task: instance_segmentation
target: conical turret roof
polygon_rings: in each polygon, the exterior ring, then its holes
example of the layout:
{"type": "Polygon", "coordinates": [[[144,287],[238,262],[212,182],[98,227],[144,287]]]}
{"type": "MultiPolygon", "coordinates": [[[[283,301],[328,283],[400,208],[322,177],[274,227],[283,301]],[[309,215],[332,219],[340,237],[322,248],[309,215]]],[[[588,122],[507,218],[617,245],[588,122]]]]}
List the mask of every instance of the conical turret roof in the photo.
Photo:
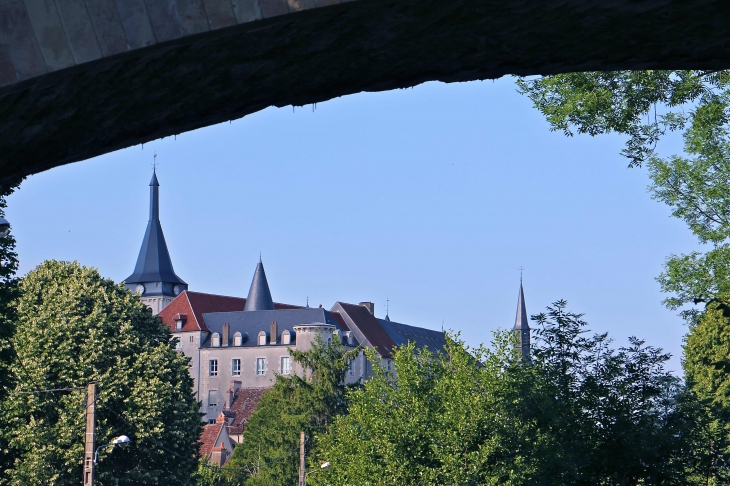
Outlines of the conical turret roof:
{"type": "Polygon", "coordinates": [[[256,268],[250,288],[244,309],[245,311],[274,310],[274,305],[262,261],[260,260],[256,268]]]}
{"type": "Polygon", "coordinates": [[[175,274],[159,219],[159,184],[154,170],[150,185],[150,216],[133,274],[124,280],[126,284],[152,282],[159,282],[179,284],[187,284],[175,274]]]}
{"type": "Polygon", "coordinates": [[[514,329],[519,330],[529,330],[528,318],[525,303],[523,287],[522,282],[520,282],[520,287],[518,297],[518,302],[516,318],[514,329]]]}

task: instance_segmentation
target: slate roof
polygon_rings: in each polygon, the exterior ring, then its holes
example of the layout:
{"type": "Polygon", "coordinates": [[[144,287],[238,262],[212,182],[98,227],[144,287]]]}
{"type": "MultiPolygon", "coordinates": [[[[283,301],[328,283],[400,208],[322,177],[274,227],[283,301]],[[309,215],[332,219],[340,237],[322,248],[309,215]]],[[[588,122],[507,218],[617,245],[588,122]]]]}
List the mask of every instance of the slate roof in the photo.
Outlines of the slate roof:
{"type": "Polygon", "coordinates": [[[252,281],[244,310],[245,311],[254,311],[273,310],[275,309],[265,272],[262,261],[260,260],[257,265],[252,281]]]}
{"type": "Polygon", "coordinates": [[[175,274],[159,219],[159,195],[158,190],[159,184],[154,171],[150,185],[150,216],[133,274],[124,280],[126,284],[153,282],[163,282],[177,284],[187,284],[175,274]]]}
{"type": "MultiPolygon", "coordinates": [[[[244,298],[188,291],[184,291],[159,313],[161,320],[171,331],[175,332],[175,325],[174,316],[179,313],[188,315],[181,331],[208,331],[203,317],[203,313],[216,312],[226,312],[243,311],[247,299],[244,298]]],[[[275,309],[300,309],[304,307],[287,304],[275,303],[275,309]]]]}
{"type": "Polygon", "coordinates": [[[418,348],[426,347],[433,352],[444,352],[446,343],[443,332],[408,325],[384,319],[377,319],[385,330],[398,347],[413,341],[418,348]]]}
{"type": "MultiPolygon", "coordinates": [[[[209,331],[222,334],[223,324],[228,322],[230,331],[231,340],[235,332],[240,332],[243,338],[242,347],[253,347],[258,345],[256,337],[260,331],[265,331],[268,336],[272,322],[277,321],[277,342],[279,342],[281,334],[286,328],[292,334],[292,343],[295,342],[295,333],[293,327],[299,325],[317,323],[331,324],[340,329],[344,330],[329,312],[321,308],[300,308],[298,309],[288,309],[257,311],[223,312],[204,313],[203,318],[209,331]]],[[[201,347],[210,347],[210,337],[208,337],[201,347]]]]}
{"type": "Polygon", "coordinates": [[[523,287],[521,281],[518,297],[518,303],[515,323],[514,330],[530,330],[528,319],[525,303],[523,287]]]}

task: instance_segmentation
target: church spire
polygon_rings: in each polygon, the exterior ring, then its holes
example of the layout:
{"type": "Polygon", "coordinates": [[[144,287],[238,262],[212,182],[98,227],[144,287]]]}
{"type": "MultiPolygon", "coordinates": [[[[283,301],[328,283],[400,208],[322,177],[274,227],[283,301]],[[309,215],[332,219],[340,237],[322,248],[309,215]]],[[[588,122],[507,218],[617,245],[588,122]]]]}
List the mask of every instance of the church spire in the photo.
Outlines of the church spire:
{"type": "Polygon", "coordinates": [[[517,310],[514,328],[513,327],[514,332],[519,339],[519,344],[516,346],[521,349],[524,361],[528,362],[530,359],[530,330],[525,303],[523,286],[521,277],[518,299],[517,310]]]}
{"type": "Polygon", "coordinates": [[[125,279],[125,286],[133,292],[141,294],[143,302],[152,307],[155,314],[164,308],[176,295],[187,289],[187,284],[175,274],[159,219],[159,183],[154,169],[150,185],[150,206],[148,223],[133,274],[125,279]]]}
{"type": "Polygon", "coordinates": [[[274,305],[266,276],[262,261],[260,256],[260,260],[257,265],[250,288],[244,308],[245,311],[274,310],[274,305]]]}

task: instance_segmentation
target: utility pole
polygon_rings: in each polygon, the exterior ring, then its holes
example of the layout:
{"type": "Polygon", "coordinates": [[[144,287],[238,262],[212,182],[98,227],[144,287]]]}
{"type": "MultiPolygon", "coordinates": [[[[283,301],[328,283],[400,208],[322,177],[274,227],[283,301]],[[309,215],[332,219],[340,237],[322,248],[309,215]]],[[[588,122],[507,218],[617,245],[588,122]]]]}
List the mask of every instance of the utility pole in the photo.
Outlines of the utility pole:
{"type": "Polygon", "coordinates": [[[299,478],[299,486],[305,486],[306,481],[305,470],[305,435],[304,431],[300,431],[300,455],[299,478]]]}
{"type": "Polygon", "coordinates": [[[94,482],[94,463],[95,441],[95,413],[96,391],[96,386],[93,382],[88,385],[85,405],[86,413],[86,422],[85,443],[84,454],[83,477],[83,486],[93,486],[94,482]]]}

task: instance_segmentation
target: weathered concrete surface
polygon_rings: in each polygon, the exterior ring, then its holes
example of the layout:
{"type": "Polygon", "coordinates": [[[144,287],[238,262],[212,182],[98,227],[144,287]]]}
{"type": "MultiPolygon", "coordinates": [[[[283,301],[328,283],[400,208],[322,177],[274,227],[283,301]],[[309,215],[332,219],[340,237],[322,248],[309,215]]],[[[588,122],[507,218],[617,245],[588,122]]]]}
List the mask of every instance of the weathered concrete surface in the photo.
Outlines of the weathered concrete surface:
{"type": "Polygon", "coordinates": [[[584,70],[650,69],[730,69],[730,0],[359,0],[346,3],[329,0],[0,0],[0,182],[140,143],[243,116],[269,106],[304,105],[362,91],[376,91],[407,87],[431,80],[450,82],[494,78],[509,74],[532,75],[584,70]]]}

